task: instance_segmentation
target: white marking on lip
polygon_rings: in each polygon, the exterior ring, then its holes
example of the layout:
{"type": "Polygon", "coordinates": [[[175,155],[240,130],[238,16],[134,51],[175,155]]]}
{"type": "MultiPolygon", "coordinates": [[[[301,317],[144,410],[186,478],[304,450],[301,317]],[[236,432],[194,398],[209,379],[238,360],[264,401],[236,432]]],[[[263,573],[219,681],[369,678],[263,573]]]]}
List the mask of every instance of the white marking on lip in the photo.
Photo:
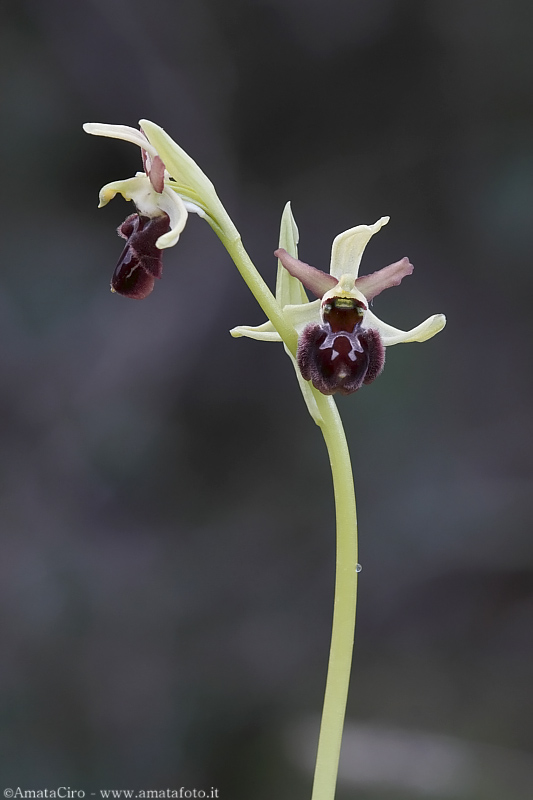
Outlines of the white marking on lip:
{"type": "Polygon", "coordinates": [[[133,273],[139,266],[137,263],[136,265],[134,265],[125,277],[126,280],[130,278],[133,273]]]}

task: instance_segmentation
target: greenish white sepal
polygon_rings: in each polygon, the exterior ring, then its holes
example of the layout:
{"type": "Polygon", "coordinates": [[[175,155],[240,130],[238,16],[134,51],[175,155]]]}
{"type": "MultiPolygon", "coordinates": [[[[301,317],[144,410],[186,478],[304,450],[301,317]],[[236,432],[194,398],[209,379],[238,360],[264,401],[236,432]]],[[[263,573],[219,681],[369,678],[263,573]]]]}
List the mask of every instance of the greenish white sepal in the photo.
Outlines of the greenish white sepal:
{"type": "Polygon", "coordinates": [[[408,331],[403,331],[387,324],[379,319],[369,310],[364,313],[364,318],[363,323],[366,328],[372,328],[378,331],[385,346],[391,346],[400,343],[419,342],[423,342],[431,338],[441,331],[445,327],[446,321],[446,317],[442,314],[437,314],[433,315],[414,328],[408,331]]]}
{"type": "Polygon", "coordinates": [[[279,342],[283,340],[277,332],[271,322],[269,321],[257,327],[249,326],[238,326],[230,330],[230,333],[233,338],[238,338],[245,337],[260,341],[274,341],[279,342]]]}
{"type": "MultiPolygon", "coordinates": [[[[284,267],[281,261],[278,258],[278,266],[276,284],[276,298],[282,307],[289,304],[298,304],[307,303],[308,299],[304,288],[302,284],[298,279],[293,277],[284,267]]],[[[286,203],[282,216],[280,229],[279,246],[284,249],[293,257],[297,259],[299,235],[298,229],[293,215],[290,202],[286,203]]]]}
{"type": "Polygon", "coordinates": [[[386,215],[372,225],[359,225],[340,234],[334,239],[332,246],[330,269],[330,274],[339,279],[344,274],[348,273],[357,278],[361,259],[365,249],[372,236],[388,223],[390,218],[386,215]]]}

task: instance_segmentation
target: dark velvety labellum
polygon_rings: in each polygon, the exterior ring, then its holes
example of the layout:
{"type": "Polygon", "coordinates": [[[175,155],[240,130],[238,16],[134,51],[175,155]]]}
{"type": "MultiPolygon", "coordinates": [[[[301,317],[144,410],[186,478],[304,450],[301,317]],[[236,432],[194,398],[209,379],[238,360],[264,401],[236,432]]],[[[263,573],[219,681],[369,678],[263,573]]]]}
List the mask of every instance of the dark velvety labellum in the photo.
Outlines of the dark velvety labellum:
{"type": "Polygon", "coordinates": [[[115,269],[111,283],[112,290],[127,297],[138,299],[144,299],[153,289],[156,280],[162,277],[162,251],[157,248],[155,244],[158,238],[170,230],[169,218],[166,214],[153,218],[138,214],[132,214],[122,224],[117,231],[119,235],[127,240],[126,244],[115,269]]]}
{"type": "Polygon", "coordinates": [[[383,367],[385,358],[384,348],[378,332],[372,329],[363,330],[360,322],[355,323],[351,331],[342,330],[334,331],[328,321],[323,324],[310,324],[304,329],[298,344],[297,360],[302,376],[311,382],[323,394],[330,395],[338,392],[345,395],[355,392],[364,384],[369,384],[379,375],[383,367]]]}

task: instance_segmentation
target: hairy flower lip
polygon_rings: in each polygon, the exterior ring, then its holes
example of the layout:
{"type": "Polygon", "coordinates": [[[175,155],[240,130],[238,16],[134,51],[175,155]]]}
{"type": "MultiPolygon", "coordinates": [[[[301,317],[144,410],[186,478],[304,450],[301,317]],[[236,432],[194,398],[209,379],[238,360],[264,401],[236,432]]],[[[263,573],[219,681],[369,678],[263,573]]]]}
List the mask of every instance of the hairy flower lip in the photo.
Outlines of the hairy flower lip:
{"type": "Polygon", "coordinates": [[[384,348],[378,333],[374,329],[363,330],[360,324],[355,325],[352,331],[342,330],[334,331],[328,323],[321,325],[310,323],[303,332],[299,340],[297,356],[297,363],[303,378],[311,382],[316,389],[326,395],[340,394],[347,395],[357,391],[362,385],[371,383],[382,371],[385,359],[384,348]]]}
{"type": "Polygon", "coordinates": [[[117,231],[118,235],[127,240],[114,271],[111,283],[111,291],[132,299],[144,299],[152,292],[156,279],[160,279],[162,275],[162,253],[156,244],[157,240],[167,233],[170,221],[168,215],[164,214],[156,217],[146,217],[136,213],[129,216],[119,227],[117,231]]]}

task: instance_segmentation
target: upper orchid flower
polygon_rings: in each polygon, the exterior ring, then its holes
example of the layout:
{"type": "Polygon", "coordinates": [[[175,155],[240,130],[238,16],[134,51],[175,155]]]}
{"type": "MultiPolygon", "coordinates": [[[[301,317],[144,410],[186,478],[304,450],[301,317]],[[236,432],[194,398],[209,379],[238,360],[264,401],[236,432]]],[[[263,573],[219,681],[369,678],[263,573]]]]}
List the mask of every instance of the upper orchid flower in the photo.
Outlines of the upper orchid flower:
{"type": "Polygon", "coordinates": [[[176,244],[187,220],[188,212],[195,212],[215,226],[219,202],[212,184],[192,159],[158,126],[147,120],[140,120],[140,130],[128,126],[88,123],[82,127],[88,133],[132,142],[141,148],[144,171],[136,173],[135,177],[109,183],[101,189],[99,207],[104,206],[118,193],[135,203],[138,212],[130,215],[118,229],[118,234],[127,240],[114,273],[111,284],[112,290],[129,297],[140,299],[145,297],[153,290],[155,279],[162,277],[162,250],[176,244]]]}
{"type": "MultiPolygon", "coordinates": [[[[404,277],[412,273],[413,268],[408,259],[404,258],[368,276],[357,277],[362,254],[369,240],[390,218],[384,217],[371,226],[359,225],[337,236],[333,242],[329,275],[296,259],[297,230],[287,203],[282,224],[281,242],[289,243],[275,252],[280,262],[276,292],[276,296],[283,309],[284,314],[299,334],[297,364],[303,378],[324,394],[349,394],[359,389],[363,383],[371,383],[380,373],[384,364],[384,347],[402,342],[425,341],[443,329],[446,321],[443,314],[434,315],[410,331],[402,331],[382,322],[368,308],[369,302],[383,290],[399,284],[404,277]],[[310,303],[303,290],[302,284],[320,298],[310,303]],[[292,229],[292,237],[286,233],[292,229]]],[[[243,336],[266,341],[281,341],[272,323],[268,322],[258,327],[239,326],[230,332],[235,337],[243,336]]]]}

